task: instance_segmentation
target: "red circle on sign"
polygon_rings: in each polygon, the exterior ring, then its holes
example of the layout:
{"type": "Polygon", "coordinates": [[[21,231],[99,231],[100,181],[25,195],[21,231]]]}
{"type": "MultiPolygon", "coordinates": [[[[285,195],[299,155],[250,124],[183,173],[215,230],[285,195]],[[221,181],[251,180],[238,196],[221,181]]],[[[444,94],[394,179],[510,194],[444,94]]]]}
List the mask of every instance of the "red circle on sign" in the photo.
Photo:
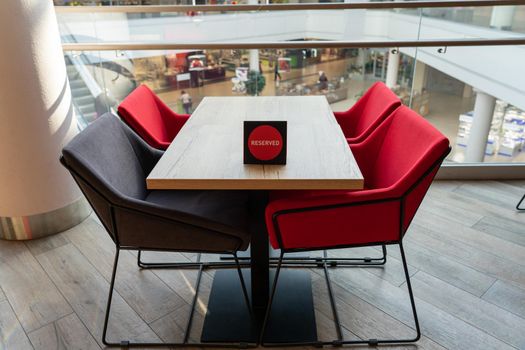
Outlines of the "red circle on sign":
{"type": "Polygon", "coordinates": [[[283,147],[283,142],[281,133],[274,127],[267,125],[263,125],[255,128],[250,134],[248,138],[248,147],[251,154],[257,159],[263,161],[271,160],[278,156],[281,152],[283,147]]]}

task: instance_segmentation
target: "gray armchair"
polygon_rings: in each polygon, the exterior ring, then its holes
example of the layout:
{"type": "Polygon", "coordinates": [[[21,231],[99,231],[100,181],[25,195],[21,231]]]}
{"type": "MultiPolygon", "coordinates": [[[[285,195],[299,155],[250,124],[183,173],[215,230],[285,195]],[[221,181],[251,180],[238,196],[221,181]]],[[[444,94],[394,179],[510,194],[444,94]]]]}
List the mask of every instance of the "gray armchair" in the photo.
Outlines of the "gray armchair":
{"type": "Polygon", "coordinates": [[[146,177],[164,152],[150,147],[114,115],[108,113],[101,117],[75,137],[62,151],[61,163],[69,170],[96,213],[116,246],[116,251],[103,331],[103,343],[110,346],[135,345],[149,346],[154,345],[175,346],[187,344],[202,271],[212,265],[203,263],[171,264],[145,264],[140,262],[140,250],[149,250],[227,254],[233,255],[248,309],[249,301],[237,254],[238,250],[246,250],[250,241],[248,230],[247,193],[239,191],[149,191],[146,187],[146,177]],[[195,267],[199,269],[190,316],[187,324],[185,337],[183,343],[161,344],[131,344],[127,341],[115,342],[107,342],[106,335],[119,256],[120,249],[139,250],[139,267],[195,267]]]}

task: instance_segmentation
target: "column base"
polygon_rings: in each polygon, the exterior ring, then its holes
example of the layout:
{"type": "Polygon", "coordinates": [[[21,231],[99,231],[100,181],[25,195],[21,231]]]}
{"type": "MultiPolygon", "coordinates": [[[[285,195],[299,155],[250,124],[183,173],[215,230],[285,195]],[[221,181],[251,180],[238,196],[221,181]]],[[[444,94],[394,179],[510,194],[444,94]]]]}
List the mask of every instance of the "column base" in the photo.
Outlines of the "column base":
{"type": "Polygon", "coordinates": [[[91,208],[86,199],[82,196],[80,199],[64,207],[48,212],[34,215],[18,217],[0,217],[0,239],[9,240],[28,240],[40,238],[64,231],[78,224],[90,215],[91,208]]]}

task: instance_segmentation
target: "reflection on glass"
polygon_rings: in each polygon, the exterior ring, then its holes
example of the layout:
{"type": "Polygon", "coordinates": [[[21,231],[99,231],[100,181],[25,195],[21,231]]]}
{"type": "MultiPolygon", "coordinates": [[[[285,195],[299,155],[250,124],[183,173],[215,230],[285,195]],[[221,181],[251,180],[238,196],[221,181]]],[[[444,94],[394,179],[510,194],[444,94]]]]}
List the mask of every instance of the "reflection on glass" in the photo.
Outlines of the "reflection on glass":
{"type": "MultiPolygon", "coordinates": [[[[379,80],[387,83],[402,101],[438,127],[451,141],[453,149],[447,161],[464,162],[472,125],[475,118],[474,107],[476,98],[482,94],[462,79],[467,70],[455,70],[452,75],[446,61],[452,61],[456,67],[464,61],[469,62],[469,69],[483,70],[484,65],[490,64],[490,47],[476,48],[449,48],[446,53],[438,53],[436,48],[420,49],[426,62],[430,53],[444,61],[441,65],[433,65],[414,59],[414,49],[351,49],[231,50],[157,51],[137,52],[133,51],[111,52],[66,52],[67,67],[75,105],[83,125],[88,124],[107,111],[114,109],[138,85],[145,84],[158,94],[162,100],[179,113],[184,113],[184,108],[180,93],[185,90],[191,97],[193,110],[205,96],[238,96],[255,95],[270,96],[325,95],[334,110],[344,110],[350,108],[371,84],[379,80]],[[474,65],[469,54],[474,52],[488,61],[479,60],[474,65]]],[[[485,162],[524,162],[525,112],[501,95],[494,98],[494,109],[484,157],[485,162]]],[[[493,82],[476,88],[498,87],[495,75],[493,82]]],[[[503,47],[509,50],[520,50],[515,47],[503,47]]],[[[497,75],[506,73],[493,71],[497,75]]]]}
{"type": "MultiPolygon", "coordinates": [[[[447,160],[457,162],[525,162],[524,131],[525,87],[522,78],[525,74],[523,62],[525,52],[522,47],[503,46],[499,47],[473,47],[415,48],[329,48],[234,50],[187,50],[107,51],[65,52],[76,111],[84,126],[113,108],[138,85],[146,84],[177,112],[182,113],[184,108],[181,98],[182,89],[190,95],[194,109],[205,96],[223,96],[268,95],[272,96],[325,95],[334,110],[348,110],[374,81],[383,81],[408,105],[435,125],[450,138],[454,148],[447,160]],[[479,129],[479,120],[486,120],[487,144],[474,144],[472,133],[479,129]],[[485,112],[476,112],[475,103],[483,100],[487,107],[485,112]]],[[[480,38],[505,38],[525,31],[525,6],[503,6],[499,7],[479,7],[373,10],[264,12],[148,13],[58,13],[58,19],[63,42],[81,43],[118,42],[145,43],[187,42],[194,44],[227,41],[233,42],[334,40],[373,41],[480,38]],[[305,21],[305,16],[315,17],[315,21],[305,21]]],[[[152,5],[185,4],[176,0],[113,1],[68,1],[68,5],[152,5]]],[[[228,2],[196,0],[187,3],[233,3],[228,2]]]]}
{"type": "Polygon", "coordinates": [[[440,19],[460,23],[506,31],[510,31],[520,33],[525,33],[525,6],[499,6],[495,7],[472,7],[450,8],[430,8],[424,10],[424,17],[440,19]]]}

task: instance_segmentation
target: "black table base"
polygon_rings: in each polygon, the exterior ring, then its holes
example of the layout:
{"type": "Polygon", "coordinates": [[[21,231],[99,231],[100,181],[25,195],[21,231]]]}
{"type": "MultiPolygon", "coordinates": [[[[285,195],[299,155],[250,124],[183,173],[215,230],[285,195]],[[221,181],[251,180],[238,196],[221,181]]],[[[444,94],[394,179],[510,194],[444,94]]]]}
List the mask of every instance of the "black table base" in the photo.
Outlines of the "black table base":
{"type": "MultiPolygon", "coordinates": [[[[226,343],[240,342],[251,343],[257,343],[265,310],[255,310],[253,316],[249,314],[242,292],[237,272],[233,270],[219,270],[215,274],[201,337],[201,342],[226,343]]],[[[306,271],[301,271],[290,269],[283,269],[280,276],[279,283],[264,339],[264,343],[288,343],[311,342],[317,341],[317,335],[310,274],[306,271]]],[[[248,287],[251,280],[249,271],[245,270],[244,274],[248,287]]]]}

